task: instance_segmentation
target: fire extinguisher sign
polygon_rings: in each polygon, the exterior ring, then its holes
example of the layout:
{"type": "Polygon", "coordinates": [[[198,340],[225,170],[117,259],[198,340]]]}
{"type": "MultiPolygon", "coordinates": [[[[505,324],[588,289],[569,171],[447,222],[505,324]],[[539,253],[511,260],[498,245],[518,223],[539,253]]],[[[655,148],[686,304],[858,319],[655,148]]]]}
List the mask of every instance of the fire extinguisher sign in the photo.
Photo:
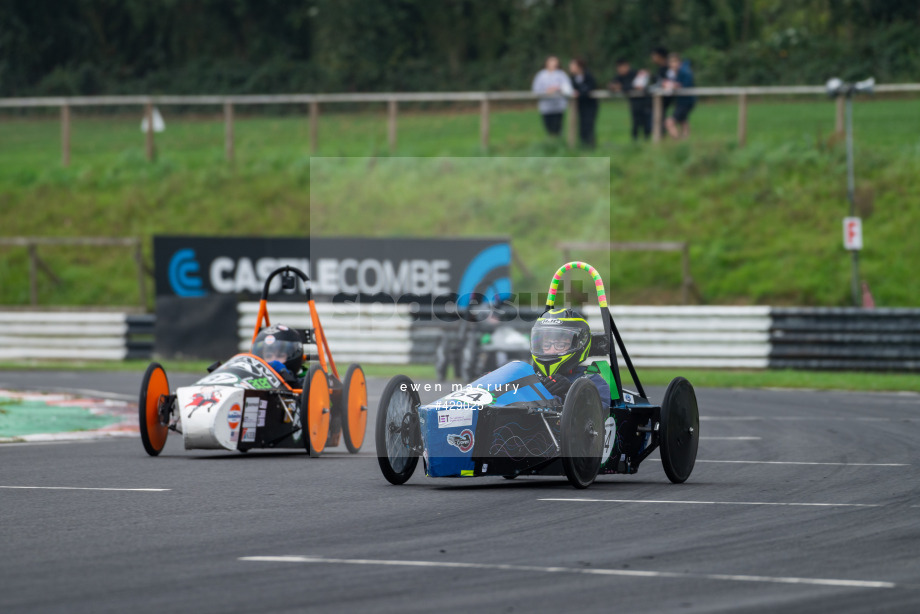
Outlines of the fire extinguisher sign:
{"type": "Polygon", "coordinates": [[[843,221],[843,232],[844,246],[846,250],[856,251],[863,249],[863,241],[861,219],[857,217],[845,217],[843,221]]]}

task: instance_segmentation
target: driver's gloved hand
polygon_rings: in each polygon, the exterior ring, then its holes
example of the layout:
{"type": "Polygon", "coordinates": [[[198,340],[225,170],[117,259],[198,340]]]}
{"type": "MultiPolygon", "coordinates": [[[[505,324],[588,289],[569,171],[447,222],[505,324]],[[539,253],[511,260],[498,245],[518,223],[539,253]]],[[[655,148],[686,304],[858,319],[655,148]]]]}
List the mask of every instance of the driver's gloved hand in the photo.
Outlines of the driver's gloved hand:
{"type": "Polygon", "coordinates": [[[284,369],[280,374],[287,385],[288,384],[291,388],[300,388],[300,383],[295,375],[288,369],[284,369]]]}
{"type": "Polygon", "coordinates": [[[543,380],[544,385],[550,393],[563,400],[565,396],[572,384],[567,378],[561,377],[557,378],[549,377],[545,377],[543,380]]]}
{"type": "Polygon", "coordinates": [[[287,384],[293,388],[299,387],[298,382],[296,377],[283,363],[278,360],[273,360],[268,363],[281,377],[284,381],[287,384]]]}

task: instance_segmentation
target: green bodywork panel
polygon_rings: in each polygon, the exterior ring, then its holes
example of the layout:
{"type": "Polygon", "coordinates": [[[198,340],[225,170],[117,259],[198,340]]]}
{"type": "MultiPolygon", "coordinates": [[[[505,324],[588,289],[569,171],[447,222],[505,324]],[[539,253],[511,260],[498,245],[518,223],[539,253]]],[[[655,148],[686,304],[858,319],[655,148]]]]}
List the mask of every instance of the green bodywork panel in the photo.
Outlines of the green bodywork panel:
{"type": "Polygon", "coordinates": [[[619,400],[619,392],[617,388],[616,383],[611,367],[607,361],[594,361],[587,371],[599,374],[605,380],[609,387],[611,396],[611,400],[619,400]]]}

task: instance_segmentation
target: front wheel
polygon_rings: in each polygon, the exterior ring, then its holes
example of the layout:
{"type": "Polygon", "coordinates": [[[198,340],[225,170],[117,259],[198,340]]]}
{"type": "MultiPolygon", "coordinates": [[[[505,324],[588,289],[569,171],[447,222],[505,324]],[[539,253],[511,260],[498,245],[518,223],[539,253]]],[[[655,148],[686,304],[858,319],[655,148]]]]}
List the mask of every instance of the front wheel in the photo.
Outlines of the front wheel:
{"type": "Polygon", "coordinates": [[[694,467],[698,449],[699,437],[699,411],[694,389],[688,380],[682,377],[677,377],[671,381],[666,391],[661,405],[659,430],[660,446],[660,454],[664,470],[671,483],[683,483],[688,479],[694,467]]]}
{"type": "Polygon", "coordinates": [[[581,378],[576,380],[567,393],[561,418],[560,441],[563,469],[569,481],[575,488],[584,489],[594,482],[600,469],[604,446],[605,418],[602,403],[597,388],[588,378],[581,378]]]}
{"type": "Polygon", "coordinates": [[[304,433],[304,444],[310,456],[319,456],[322,452],[328,439],[331,413],[331,396],[327,376],[319,365],[312,365],[306,377],[301,399],[301,426],[304,433]]]}
{"type": "Polygon", "coordinates": [[[168,381],[165,371],[159,363],[153,362],[148,367],[143,377],[138,404],[140,433],[145,451],[151,456],[157,456],[164,448],[168,433],[168,423],[169,415],[165,413],[164,403],[167,403],[170,393],[168,381]]]}
{"type": "Polygon", "coordinates": [[[400,485],[409,480],[418,464],[418,457],[421,441],[417,410],[420,403],[417,393],[412,390],[413,381],[405,375],[398,375],[390,380],[381,397],[376,421],[375,440],[379,465],[384,476],[391,484],[400,485]]]}
{"type": "Polygon", "coordinates": [[[351,453],[358,453],[364,441],[368,414],[367,388],[365,375],[362,368],[356,364],[351,364],[347,370],[343,387],[342,405],[344,412],[342,416],[342,426],[346,448],[351,453]]]}

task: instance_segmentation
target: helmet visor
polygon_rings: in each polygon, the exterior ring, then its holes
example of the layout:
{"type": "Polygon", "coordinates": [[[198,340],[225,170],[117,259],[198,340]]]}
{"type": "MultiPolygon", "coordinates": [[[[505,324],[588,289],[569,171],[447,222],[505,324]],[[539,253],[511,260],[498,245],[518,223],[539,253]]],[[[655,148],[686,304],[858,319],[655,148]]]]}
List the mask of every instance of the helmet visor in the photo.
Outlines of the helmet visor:
{"type": "Polygon", "coordinates": [[[543,358],[551,358],[571,353],[574,349],[578,349],[586,337],[586,331],[580,328],[565,326],[541,326],[534,329],[531,336],[531,353],[535,356],[543,358]]]}
{"type": "Polygon", "coordinates": [[[289,361],[302,359],[303,348],[300,342],[282,340],[276,339],[271,335],[263,339],[257,340],[252,349],[252,353],[257,356],[268,362],[276,360],[286,364],[289,361]]]}

